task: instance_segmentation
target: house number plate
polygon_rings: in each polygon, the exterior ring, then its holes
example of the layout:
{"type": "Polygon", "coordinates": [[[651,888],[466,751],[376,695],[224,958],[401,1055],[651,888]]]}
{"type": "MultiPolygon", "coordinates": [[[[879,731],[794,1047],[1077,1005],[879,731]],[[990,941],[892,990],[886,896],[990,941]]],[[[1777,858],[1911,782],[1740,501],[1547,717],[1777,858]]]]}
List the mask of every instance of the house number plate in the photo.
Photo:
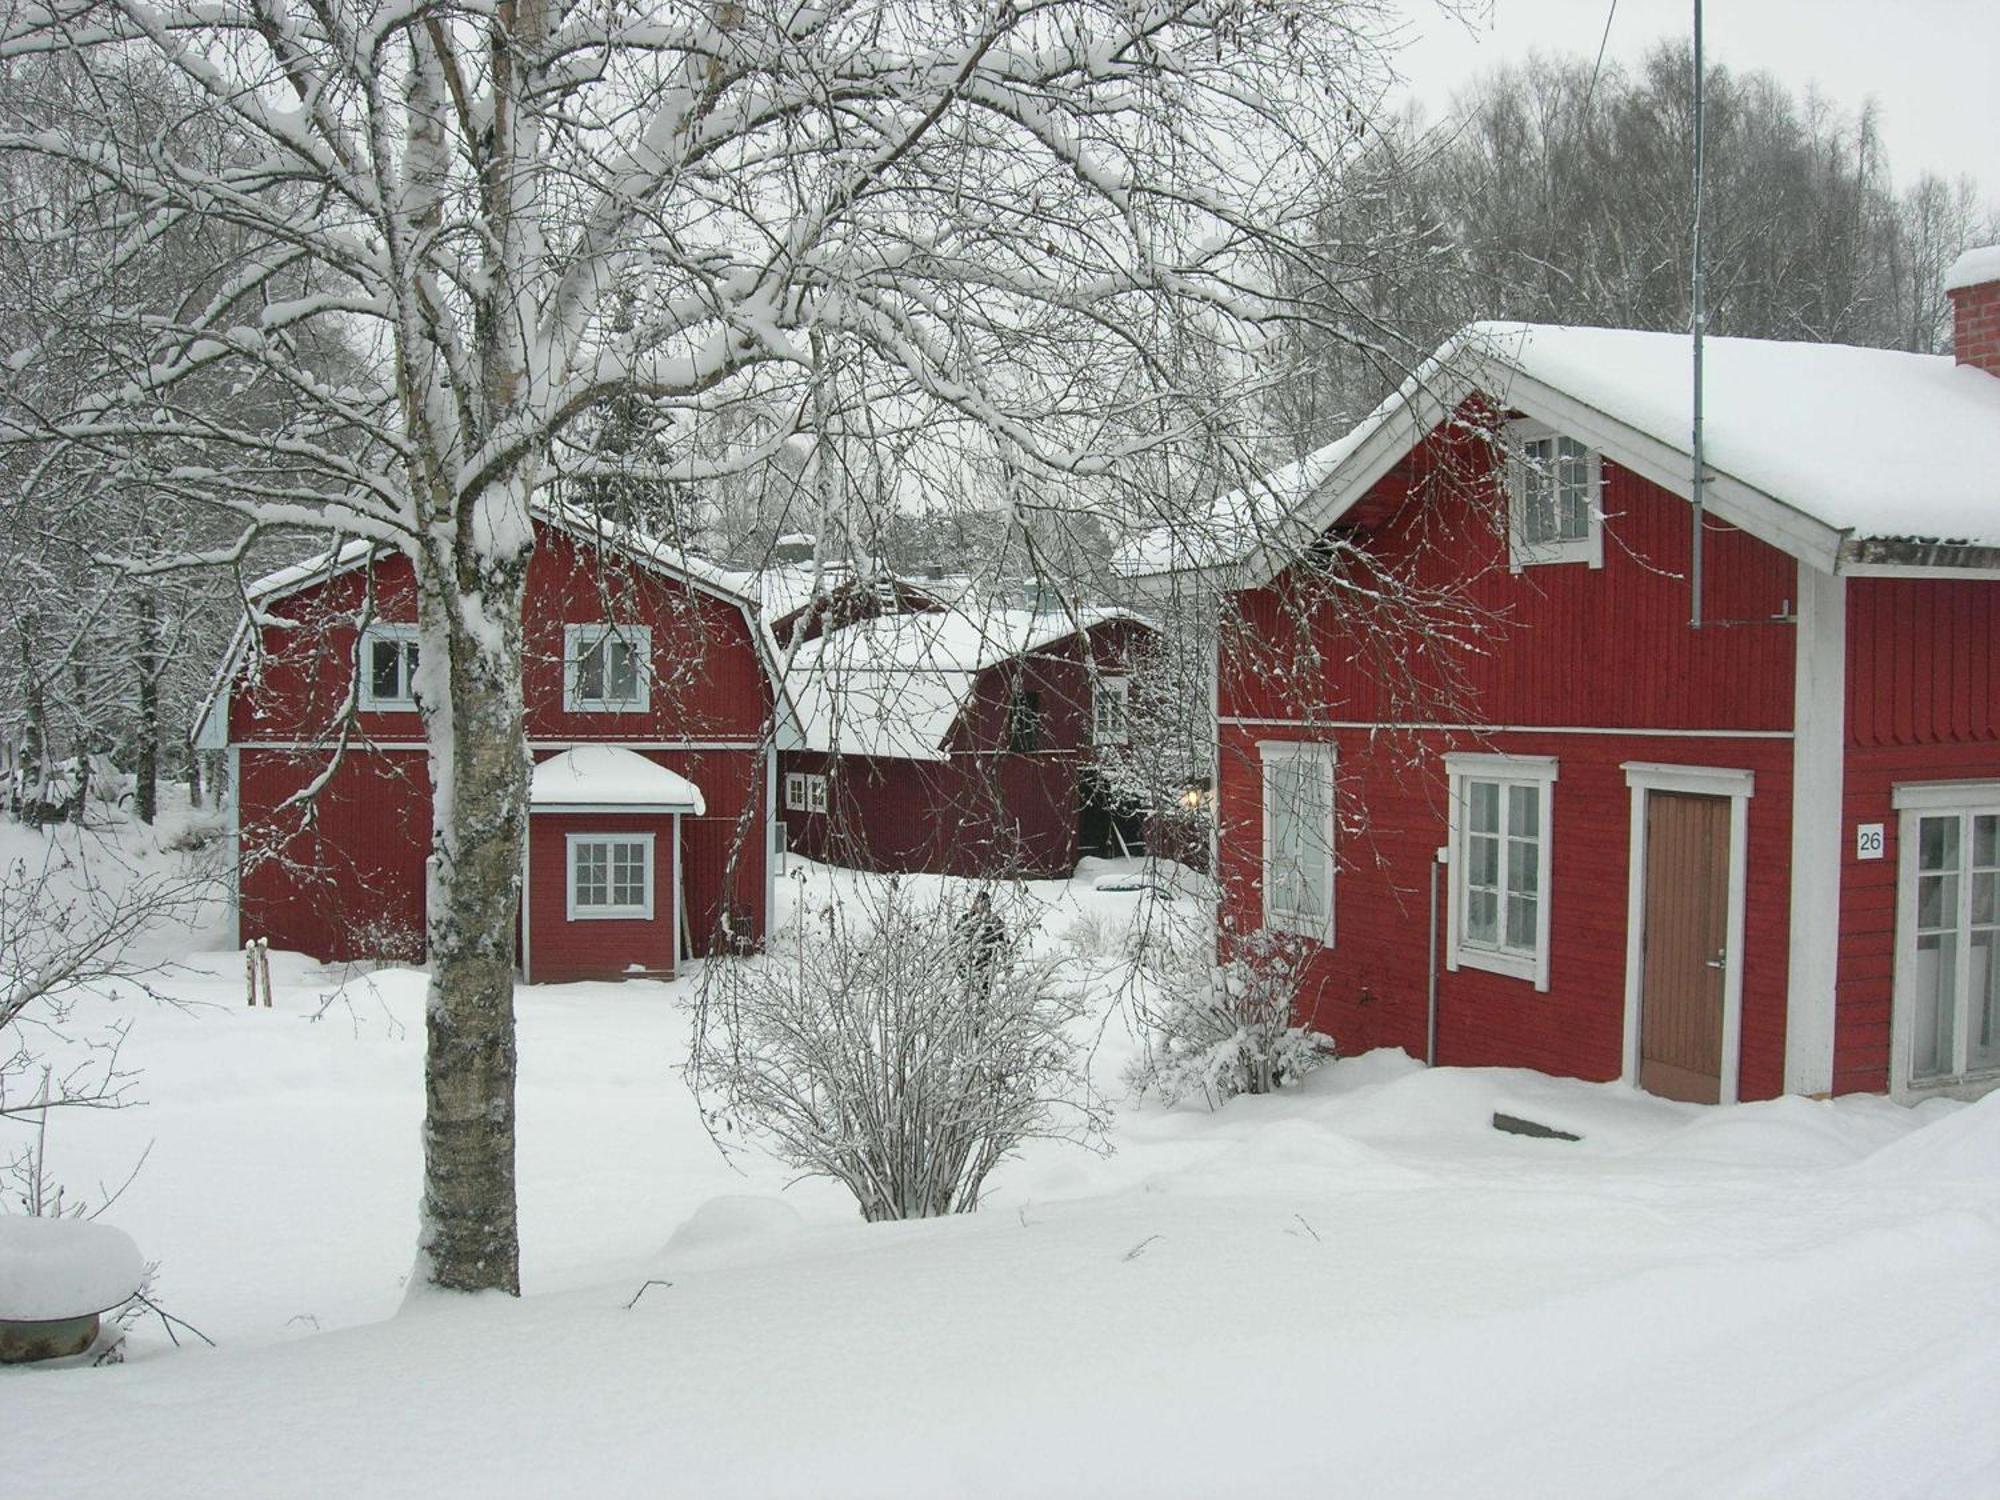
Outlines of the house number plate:
{"type": "Polygon", "coordinates": [[[1877,860],[1884,857],[1884,825],[1880,823],[1857,824],[1855,854],[1856,860],[1877,860]]]}

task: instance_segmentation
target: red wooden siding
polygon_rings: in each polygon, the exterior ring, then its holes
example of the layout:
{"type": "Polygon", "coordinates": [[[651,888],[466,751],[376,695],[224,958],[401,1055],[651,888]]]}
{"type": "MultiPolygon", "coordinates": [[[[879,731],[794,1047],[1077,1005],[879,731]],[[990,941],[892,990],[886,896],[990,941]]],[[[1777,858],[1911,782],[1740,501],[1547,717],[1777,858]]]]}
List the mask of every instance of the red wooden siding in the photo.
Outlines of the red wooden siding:
{"type": "MultiPolygon", "coordinates": [[[[596,551],[560,529],[542,525],[529,571],[524,679],[528,732],[543,757],[565,742],[599,739],[632,744],[702,788],[707,815],[683,820],[687,913],[696,953],[720,951],[723,912],[734,913],[732,941],[762,941],[766,911],[768,848],[762,741],[773,697],[751,627],[736,604],[614,556],[600,565],[596,551]],[[644,714],[571,714],[562,706],[564,626],[609,620],[649,627],[656,674],[644,714]],[[700,749],[655,749],[655,742],[694,742],[700,749]]],[[[409,563],[393,555],[278,600],[274,607],[302,627],[264,629],[265,655],[234,685],[230,734],[241,755],[240,815],[243,831],[242,932],[329,959],[420,954],[425,916],[424,863],[430,847],[430,787],[418,713],[358,713],[342,767],[309,815],[293,813],[273,828],[274,808],[328,762],[328,753],[277,747],[330,741],[351,689],[358,614],[373,590],[374,617],[395,624],[415,619],[409,563]]],[[[558,973],[563,938],[546,954],[539,924],[534,935],[537,978],[558,973]]],[[[549,861],[536,850],[535,878],[565,878],[560,848],[549,861]]],[[[605,950],[591,973],[620,973],[631,959],[605,950]]],[[[590,944],[600,944],[616,922],[581,925],[590,944]]],[[[552,814],[530,822],[538,838],[552,814]]]]}
{"type": "Polygon", "coordinates": [[[1898,857],[1898,816],[1892,806],[1892,788],[1903,781],[2000,780],[2000,581],[1857,578],[1848,583],[1847,717],[1848,749],[1844,774],[1840,944],[1838,961],[1834,1091],[1882,1090],[1889,1085],[1898,857]],[[1884,857],[1863,861],[1856,857],[1854,829],[1870,822],[1885,826],[1884,857]]]}
{"type": "MultiPolygon", "coordinates": [[[[755,741],[768,718],[772,694],[750,627],[737,605],[588,546],[558,528],[540,524],[528,575],[523,680],[529,737],[544,740],[697,740],[755,741]],[[611,621],[649,627],[656,673],[645,713],[569,713],[563,707],[562,661],[565,626],[611,621]]],[[[408,559],[392,555],[275,603],[272,612],[300,622],[300,628],[269,626],[262,631],[264,656],[251,691],[238,691],[232,700],[231,742],[324,738],[351,692],[357,623],[373,589],[372,615],[385,623],[414,623],[417,614],[408,559]]],[[[419,715],[412,711],[359,713],[358,727],[368,739],[415,742],[424,736],[419,715]]]]}
{"type": "Polygon", "coordinates": [[[1283,598],[1300,585],[1294,575],[1236,597],[1241,624],[1227,629],[1220,697],[1225,716],[1295,718],[1302,707],[1339,721],[1432,721],[1644,729],[1788,730],[1791,724],[1794,626],[1772,620],[1797,603],[1796,564],[1788,556],[1733,528],[1711,521],[1704,547],[1706,629],[1688,629],[1689,508],[1684,501],[1614,464],[1604,463],[1605,536],[1602,569],[1567,563],[1510,573],[1490,468],[1476,453],[1434,437],[1381,480],[1357,511],[1367,547],[1386,571],[1476,610],[1465,642],[1441,654],[1454,670],[1427,666],[1407,631],[1372,637],[1356,622],[1369,616],[1332,591],[1310,613],[1312,630],[1301,632],[1283,598]],[[1406,671],[1431,690],[1415,705],[1390,698],[1382,686],[1406,671]],[[1464,701],[1451,702],[1438,685],[1455,677],[1463,685],[1464,701]]]}
{"type": "Polygon", "coordinates": [[[1608,461],[1603,465],[1603,567],[1563,564],[1509,571],[1501,501],[1483,444],[1439,430],[1386,475],[1343,523],[1383,571],[1433,593],[1431,619],[1465,607],[1456,635],[1415,634],[1372,615],[1365,595],[1317,592],[1300,570],[1236,598],[1238,619],[1225,629],[1219,688],[1224,723],[1219,807],[1226,924],[1241,931],[1261,924],[1261,780],[1257,741],[1308,734],[1285,723],[1309,718],[1337,726],[1310,732],[1336,744],[1339,837],[1334,946],[1313,960],[1302,1006],[1346,1051],[1393,1044],[1421,1057],[1426,1040],[1427,884],[1435,851],[1447,841],[1445,752],[1467,750],[1553,757],[1549,988],[1477,969],[1446,970],[1442,952],[1449,873],[1440,871],[1438,1060],[1446,1064],[1514,1065],[1601,1080],[1623,1072],[1631,793],[1621,765],[1630,760],[1752,769],[1739,1092],[1750,1099],[1782,1091],[1787,974],[1793,689],[1797,563],[1731,526],[1711,522],[1704,546],[1706,629],[1688,628],[1689,507],[1683,500],[1608,461]],[[1487,732],[1401,731],[1367,727],[1414,723],[1493,725],[1487,732]]]}
{"type": "Polygon", "coordinates": [[[674,972],[676,955],[674,821],[670,815],[628,813],[583,815],[542,813],[531,816],[527,903],[531,923],[529,977],[537,983],[556,983],[640,973],[661,977],[674,972]],[[567,838],[570,833],[654,834],[653,918],[569,920],[567,913],[567,838]]]}
{"type": "Polygon", "coordinates": [[[424,950],[426,863],[431,845],[431,799],[427,759],[422,752],[349,751],[310,805],[280,810],[282,804],[328,770],[328,754],[245,749],[239,757],[237,796],[244,858],[240,878],[240,926],[244,937],[266,937],[275,945],[332,961],[381,956],[417,961],[424,950]]]}
{"type": "Polygon", "coordinates": [[[781,773],[795,771],[829,777],[829,813],[783,810],[789,848],[808,857],[859,868],[988,876],[1003,874],[1064,875],[1077,865],[1081,776],[1091,757],[1094,673],[1125,671],[1135,644],[1147,629],[1127,621],[1091,626],[1086,643],[1075,638],[981,672],[940,762],[788,751],[781,758],[781,773]],[[1040,695],[1041,748],[1032,753],[1007,752],[1008,704],[1016,685],[1040,695]]]}
{"type": "MultiPolygon", "coordinates": [[[[1622,764],[1634,760],[1751,769],[1757,777],[1749,814],[1740,1091],[1746,1100],[1781,1093],[1786,995],[1791,756],[1790,741],[1613,735],[1514,734],[1478,737],[1437,733],[1382,735],[1342,730],[1321,736],[1337,747],[1336,946],[1320,950],[1310,966],[1301,1011],[1349,1052],[1395,1045],[1421,1058],[1425,1044],[1429,866],[1448,834],[1445,752],[1471,750],[1555,757],[1559,764],[1551,817],[1550,991],[1538,992],[1531,981],[1468,968],[1445,971],[1443,939],[1447,872],[1440,870],[1438,1062],[1449,1065],[1520,1066],[1589,1079],[1614,1079],[1622,1073],[1630,800],[1622,764]]],[[[1246,932],[1261,926],[1262,789],[1257,741],[1280,737],[1271,729],[1228,728],[1224,731],[1219,809],[1225,931],[1246,932]]]]}

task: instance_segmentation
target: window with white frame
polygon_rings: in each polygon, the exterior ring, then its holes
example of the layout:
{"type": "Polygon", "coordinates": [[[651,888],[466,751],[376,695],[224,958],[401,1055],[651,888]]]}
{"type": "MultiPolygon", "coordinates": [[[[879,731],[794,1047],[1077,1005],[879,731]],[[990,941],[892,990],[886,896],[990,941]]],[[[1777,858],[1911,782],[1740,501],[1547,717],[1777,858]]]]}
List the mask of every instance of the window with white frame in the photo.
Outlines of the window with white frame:
{"type": "Polygon", "coordinates": [[[1898,787],[1901,878],[1896,1016],[1904,1076],[1898,1084],[1919,1089],[2000,1072],[2000,783],[1898,787]]]}
{"type": "Polygon", "coordinates": [[[388,711],[410,711],[418,708],[413,685],[419,659],[418,628],[410,625],[373,624],[363,630],[360,652],[360,685],[359,706],[365,710],[388,711]]]}
{"type": "Polygon", "coordinates": [[[1333,943],[1335,866],[1335,755],[1332,745],[1295,742],[1260,743],[1263,796],[1263,923],[1270,930],[1292,932],[1329,946],[1333,943]]]}
{"type": "Polygon", "coordinates": [[[1552,793],[1558,770],[1555,758],[1453,753],[1446,757],[1449,789],[1450,898],[1447,961],[1449,968],[1472,967],[1530,980],[1541,990],[1549,988],[1549,950],[1552,793]]]}
{"type": "Polygon", "coordinates": [[[785,776],[785,806],[788,811],[807,811],[807,786],[808,778],[804,773],[790,772],[785,776]]]}
{"type": "Polygon", "coordinates": [[[651,919],[654,914],[653,869],[654,836],[650,834],[573,834],[568,835],[568,917],[572,920],[619,919],[651,919]]]}
{"type": "Polygon", "coordinates": [[[565,634],[564,684],[566,709],[573,712],[640,712],[649,708],[650,666],[650,628],[620,624],[566,626],[565,634]]]}
{"type": "Polygon", "coordinates": [[[828,781],[824,775],[809,775],[806,779],[807,810],[816,813],[824,813],[828,811],[828,781]]]}
{"type": "Polygon", "coordinates": [[[1125,745],[1129,739],[1128,708],[1129,681],[1121,677],[1105,677],[1097,680],[1093,688],[1093,743],[1100,745],[1125,745]]]}
{"type": "Polygon", "coordinates": [[[1510,425],[1507,433],[1510,561],[1513,567],[1582,562],[1594,567],[1602,565],[1601,509],[1599,499],[1602,466],[1599,454],[1577,439],[1537,424],[1518,422],[1510,425]]]}

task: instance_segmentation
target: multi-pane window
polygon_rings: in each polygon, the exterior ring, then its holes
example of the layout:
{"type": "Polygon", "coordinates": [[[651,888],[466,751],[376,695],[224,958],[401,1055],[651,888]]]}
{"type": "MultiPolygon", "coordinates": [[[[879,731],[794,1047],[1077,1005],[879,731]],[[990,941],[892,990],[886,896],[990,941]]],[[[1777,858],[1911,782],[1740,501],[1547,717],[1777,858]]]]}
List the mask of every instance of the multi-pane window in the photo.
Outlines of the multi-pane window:
{"type": "Polygon", "coordinates": [[[1596,454],[1582,442],[1564,435],[1517,424],[1511,438],[1513,449],[1509,462],[1511,557],[1514,566],[1581,561],[1595,565],[1602,559],[1596,496],[1600,463],[1596,454]]]}
{"type": "Polygon", "coordinates": [[[377,710],[412,710],[417,707],[413,685],[419,658],[419,647],[416,628],[411,626],[375,625],[364,630],[361,643],[361,708],[377,710]]]}
{"type": "Polygon", "coordinates": [[[649,703],[650,630],[645,627],[622,625],[568,626],[565,632],[565,707],[571,711],[644,711],[649,703]]]}
{"type": "Polygon", "coordinates": [[[1122,678],[1102,678],[1095,685],[1093,691],[1093,743],[1100,745],[1124,745],[1129,739],[1128,714],[1128,681],[1122,678]]]}
{"type": "Polygon", "coordinates": [[[1333,939],[1334,853],[1334,755],[1331,745],[1274,742],[1261,745],[1264,810],[1264,921],[1266,928],[1296,933],[1330,945],[1333,939]]]}
{"type": "Polygon", "coordinates": [[[1033,753],[1041,748],[1042,722],[1040,694],[1033,690],[1016,687],[1011,694],[1008,707],[1008,750],[1019,753],[1033,753]]]}
{"type": "Polygon", "coordinates": [[[807,784],[808,778],[804,773],[792,772],[785,775],[785,805],[787,811],[805,811],[807,807],[807,784]]]}
{"type": "Polygon", "coordinates": [[[1549,823],[1556,768],[1552,758],[1454,754],[1448,757],[1451,813],[1452,919],[1451,965],[1475,967],[1535,980],[1539,988],[1547,988],[1549,823]]]}
{"type": "Polygon", "coordinates": [[[1918,1084],[2000,1070],[2000,866],[2000,809],[1942,809],[1906,814],[1903,836],[1914,837],[1913,860],[1906,854],[1906,881],[1914,884],[1905,908],[1911,919],[1905,974],[1908,992],[1904,1008],[1910,1082],[1918,1084]]]}
{"type": "Polygon", "coordinates": [[[653,840],[651,835],[570,835],[569,840],[569,915],[571,919],[617,918],[649,918],[653,915],[652,886],[653,840]]]}

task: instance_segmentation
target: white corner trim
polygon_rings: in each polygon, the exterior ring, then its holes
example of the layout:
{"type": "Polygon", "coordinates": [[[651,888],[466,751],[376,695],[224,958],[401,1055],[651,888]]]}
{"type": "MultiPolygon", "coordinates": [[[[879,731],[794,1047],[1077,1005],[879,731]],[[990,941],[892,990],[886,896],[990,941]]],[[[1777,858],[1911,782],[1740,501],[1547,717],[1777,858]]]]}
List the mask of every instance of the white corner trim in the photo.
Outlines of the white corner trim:
{"type": "Polygon", "coordinates": [[[1729,798],[1730,812],[1724,950],[1724,983],[1719,1103],[1734,1104],[1740,1097],[1741,1012],[1747,897],[1747,807],[1755,788],[1752,770],[1628,761],[1622,765],[1630,793],[1630,818],[1622,1080],[1636,1088],[1639,1079],[1644,970],[1647,855],[1647,797],[1655,791],[1729,798]]]}
{"type": "Polygon", "coordinates": [[[1845,698],[1847,601],[1845,579],[1802,563],[1797,568],[1799,600],[1796,642],[1788,953],[1784,1089],[1788,1094],[1825,1094],[1832,1090],[1835,1037],[1846,728],[1845,698]]]}
{"type": "Polygon", "coordinates": [[[1456,973],[1462,966],[1529,981],[1543,994],[1551,987],[1551,929],[1554,898],[1553,865],[1554,835],[1552,789],[1560,774],[1557,757],[1474,752],[1449,752],[1443,757],[1447,771],[1448,835],[1445,970],[1456,973]],[[1467,865],[1464,849],[1466,833],[1461,782],[1466,779],[1530,782],[1540,788],[1536,952],[1532,955],[1468,947],[1461,942],[1464,895],[1462,885],[1467,865]]]}
{"type": "Polygon", "coordinates": [[[520,951],[519,956],[520,970],[523,984],[533,983],[532,966],[532,923],[533,905],[531,877],[533,830],[531,825],[524,833],[522,841],[521,872],[521,892],[519,900],[520,951]]]}
{"type": "Polygon", "coordinates": [[[228,909],[226,921],[227,944],[231,952],[242,948],[242,886],[243,856],[241,826],[242,789],[241,782],[241,752],[236,746],[227,748],[227,797],[226,840],[229,860],[228,909]]]}

